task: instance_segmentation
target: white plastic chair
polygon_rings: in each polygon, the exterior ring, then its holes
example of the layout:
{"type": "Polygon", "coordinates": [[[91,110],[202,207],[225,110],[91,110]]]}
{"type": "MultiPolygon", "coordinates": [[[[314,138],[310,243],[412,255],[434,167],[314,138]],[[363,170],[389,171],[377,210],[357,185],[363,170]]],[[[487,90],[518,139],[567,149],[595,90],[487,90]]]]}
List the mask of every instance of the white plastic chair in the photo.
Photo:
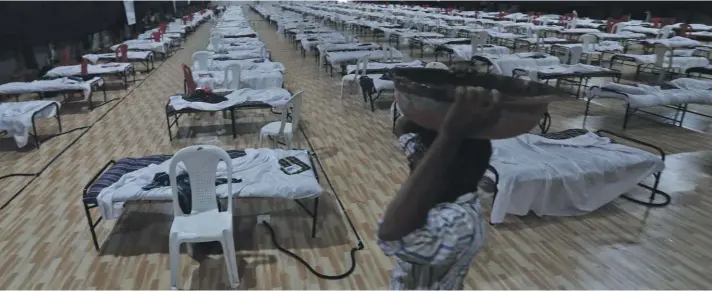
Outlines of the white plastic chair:
{"type": "Polygon", "coordinates": [[[299,129],[300,111],[301,103],[302,99],[301,95],[304,91],[300,91],[292,96],[288,104],[286,104],[281,114],[281,120],[269,123],[263,127],[260,131],[259,143],[258,147],[262,147],[263,137],[273,137],[273,148],[277,148],[277,143],[278,137],[283,137],[286,143],[287,149],[292,149],[292,143],[294,134],[299,129]],[[291,122],[286,121],[290,106],[293,108],[291,122]]]}
{"type": "Polygon", "coordinates": [[[367,54],[358,59],[356,66],[356,70],[354,74],[348,74],[342,77],[341,86],[341,90],[340,94],[339,99],[342,99],[343,97],[345,83],[352,85],[358,82],[359,76],[366,75],[369,58],[371,54],[367,54]]]}
{"type": "Polygon", "coordinates": [[[239,64],[231,64],[225,68],[224,83],[225,88],[229,89],[234,90],[240,89],[241,83],[241,68],[239,64]],[[230,80],[227,76],[231,76],[230,80]]]}
{"type": "Polygon", "coordinates": [[[471,39],[472,53],[473,55],[477,53],[482,53],[484,44],[486,44],[489,34],[485,31],[480,31],[475,34],[471,39]]]}
{"type": "Polygon", "coordinates": [[[440,62],[430,62],[425,65],[425,68],[431,68],[448,70],[448,66],[440,62]]]}
{"type": "Polygon", "coordinates": [[[591,34],[585,34],[581,36],[580,35],[579,39],[582,43],[582,52],[587,55],[586,56],[586,64],[590,64],[591,60],[591,56],[594,54],[598,54],[598,52],[596,52],[595,47],[597,41],[597,37],[595,35],[591,34]]]}
{"type": "Polygon", "coordinates": [[[214,36],[209,39],[209,43],[210,43],[212,47],[214,52],[222,51],[223,49],[223,45],[222,38],[218,36],[214,36]]]}
{"type": "Polygon", "coordinates": [[[654,53],[656,57],[655,67],[661,71],[658,77],[658,81],[662,82],[665,78],[667,71],[672,68],[674,54],[672,48],[664,44],[659,43],[654,46],[654,53]],[[665,59],[667,53],[668,61],[666,68],[665,59]]]}
{"type": "Polygon", "coordinates": [[[575,46],[570,48],[569,49],[567,55],[567,64],[572,65],[578,64],[580,62],[582,54],[583,54],[583,47],[579,46],[575,46]]]}
{"type": "Polygon", "coordinates": [[[659,33],[656,38],[659,39],[665,39],[669,38],[672,33],[672,27],[668,26],[665,27],[659,30],[659,33]]]}
{"type": "Polygon", "coordinates": [[[208,70],[208,62],[210,57],[210,53],[206,51],[200,51],[193,53],[192,58],[192,60],[194,65],[193,70],[193,71],[204,70],[208,70]]]}
{"type": "Polygon", "coordinates": [[[239,284],[239,278],[233,236],[232,198],[228,198],[228,206],[226,211],[220,213],[217,202],[215,181],[218,165],[221,160],[225,162],[227,173],[227,185],[228,193],[232,193],[232,163],[228,154],[219,147],[207,145],[197,145],[181,149],[170,161],[169,176],[172,192],[174,215],[174,219],[171,227],[169,240],[171,275],[171,287],[177,289],[179,285],[180,257],[180,244],[185,243],[193,243],[217,241],[221,243],[226,262],[230,286],[235,289],[239,284]],[[191,192],[191,213],[185,215],[178,204],[177,167],[181,162],[189,176],[191,192]]]}

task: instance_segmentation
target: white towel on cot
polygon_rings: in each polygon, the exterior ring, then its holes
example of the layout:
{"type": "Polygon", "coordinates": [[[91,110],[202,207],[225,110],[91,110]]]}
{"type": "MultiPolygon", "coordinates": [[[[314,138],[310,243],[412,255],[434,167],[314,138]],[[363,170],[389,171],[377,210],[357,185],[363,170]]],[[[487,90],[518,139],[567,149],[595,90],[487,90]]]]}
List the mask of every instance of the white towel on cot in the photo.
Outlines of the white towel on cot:
{"type": "Polygon", "coordinates": [[[12,102],[0,103],[0,131],[6,131],[14,138],[16,143],[19,148],[26,146],[29,138],[29,132],[32,127],[32,122],[33,114],[37,112],[37,118],[48,118],[56,115],[58,110],[53,106],[45,107],[50,104],[55,103],[60,106],[59,102],[53,101],[37,100],[35,101],[12,102]]]}

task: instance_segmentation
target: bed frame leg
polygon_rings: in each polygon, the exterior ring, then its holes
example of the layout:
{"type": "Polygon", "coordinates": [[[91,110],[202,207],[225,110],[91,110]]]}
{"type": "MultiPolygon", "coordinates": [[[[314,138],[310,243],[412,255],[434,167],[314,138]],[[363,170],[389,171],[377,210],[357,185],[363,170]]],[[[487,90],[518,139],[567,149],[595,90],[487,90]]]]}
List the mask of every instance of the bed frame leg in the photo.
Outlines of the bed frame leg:
{"type": "Polygon", "coordinates": [[[312,221],[312,238],[315,238],[316,236],[316,227],[317,225],[318,213],[319,197],[318,197],[314,199],[314,203],[312,221]]]}
{"type": "Polygon", "coordinates": [[[94,246],[96,251],[99,251],[99,245],[97,237],[95,230],[95,226],[97,225],[100,220],[100,219],[96,221],[96,224],[93,221],[91,217],[90,209],[93,207],[89,206],[86,202],[83,202],[85,213],[86,215],[89,228],[92,238],[94,246]]]}
{"type": "Polygon", "coordinates": [[[634,114],[631,112],[630,105],[628,104],[626,104],[626,109],[623,123],[622,128],[624,131],[627,127],[627,124],[631,115],[634,114]]]}

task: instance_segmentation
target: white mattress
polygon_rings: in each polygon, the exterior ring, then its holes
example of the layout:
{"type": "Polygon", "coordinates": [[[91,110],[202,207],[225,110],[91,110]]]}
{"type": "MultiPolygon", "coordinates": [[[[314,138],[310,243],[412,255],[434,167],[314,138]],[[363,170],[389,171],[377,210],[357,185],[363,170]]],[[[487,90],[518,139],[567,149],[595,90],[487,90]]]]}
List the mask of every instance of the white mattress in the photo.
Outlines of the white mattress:
{"type": "MultiPolygon", "coordinates": [[[[277,88],[281,88],[284,82],[284,76],[282,72],[278,70],[242,70],[240,73],[240,88],[262,89],[277,88]]],[[[203,78],[209,78],[214,80],[215,86],[213,89],[220,89],[226,87],[225,77],[226,73],[223,69],[216,71],[193,71],[193,77],[196,83],[197,84],[201,83],[203,78]],[[211,76],[200,76],[208,73],[211,76]]],[[[227,80],[232,81],[232,71],[227,71],[227,80]]]]}
{"type": "MultiPolygon", "coordinates": [[[[222,198],[230,196],[240,198],[254,197],[266,198],[301,199],[319,197],[322,193],[323,189],[317,180],[314,172],[310,170],[294,175],[287,175],[280,170],[278,160],[283,157],[294,156],[309,166],[314,167],[310,162],[307,151],[299,150],[261,149],[246,149],[246,155],[232,160],[232,166],[233,178],[242,179],[241,183],[233,183],[232,187],[233,193],[227,193],[227,184],[216,186],[217,196],[222,198]]],[[[103,189],[96,198],[102,215],[105,219],[115,219],[120,216],[123,202],[141,200],[157,201],[172,201],[171,187],[163,187],[146,191],[141,189],[150,183],[156,173],[168,172],[171,159],[157,165],[155,164],[124,175],[115,183],[103,189]]],[[[225,162],[219,162],[217,169],[217,178],[226,178],[225,162]]],[[[178,164],[179,172],[184,171],[182,164],[178,164]]]]}
{"type": "Polygon", "coordinates": [[[613,72],[609,69],[596,66],[588,65],[579,63],[574,65],[561,64],[552,66],[532,67],[523,68],[521,69],[527,72],[535,72],[543,74],[579,74],[584,73],[607,72],[613,72]]]}
{"type": "MultiPolygon", "coordinates": [[[[83,58],[89,61],[93,64],[96,64],[100,60],[116,60],[116,53],[105,53],[103,54],[89,54],[83,55],[83,58]]],[[[152,52],[148,51],[127,51],[127,58],[130,60],[144,60],[148,59],[152,52]]]]}
{"type": "Polygon", "coordinates": [[[590,33],[593,35],[602,40],[618,40],[635,39],[644,38],[647,36],[644,34],[640,33],[636,33],[628,31],[620,31],[615,34],[600,32],[594,33],[590,33]]]}
{"type": "Polygon", "coordinates": [[[528,38],[521,38],[517,40],[520,40],[525,41],[530,43],[531,44],[535,44],[539,42],[545,44],[564,43],[569,41],[569,40],[561,38],[553,37],[544,37],[542,38],[530,37],[528,38]]]}
{"type": "MultiPolygon", "coordinates": [[[[588,52],[584,51],[583,54],[594,54],[598,53],[599,54],[603,52],[614,52],[623,51],[624,47],[620,43],[616,41],[602,41],[593,45],[594,51],[592,52],[588,52]]],[[[576,43],[572,44],[558,44],[556,45],[569,48],[576,47],[581,47],[584,45],[581,43],[576,43]]]]}
{"type": "Polygon", "coordinates": [[[479,54],[479,55],[487,58],[493,65],[492,72],[498,74],[506,76],[512,76],[512,73],[515,68],[525,69],[526,68],[534,68],[552,66],[560,64],[559,58],[551,55],[540,53],[514,53],[516,54],[505,55],[479,54]],[[538,59],[527,58],[536,55],[546,56],[538,59]]]}
{"type": "Polygon", "coordinates": [[[588,93],[591,98],[610,98],[622,100],[627,102],[631,108],[643,108],[656,106],[686,104],[690,103],[695,104],[712,104],[712,95],[709,89],[712,88],[712,82],[685,78],[681,78],[672,81],[671,83],[681,88],[689,88],[687,89],[674,89],[662,90],[657,86],[650,86],[642,84],[635,86],[613,83],[603,84],[602,88],[626,94],[623,95],[612,92],[601,90],[595,87],[591,88],[588,93]]]}
{"type": "MultiPolygon", "coordinates": [[[[261,42],[253,42],[239,43],[235,42],[229,43],[223,42],[223,45],[222,50],[227,51],[245,51],[260,49],[266,46],[261,42]]],[[[209,43],[207,46],[206,50],[209,51],[214,51],[213,45],[209,43]]]]}
{"type": "MultiPolygon", "coordinates": [[[[125,72],[128,68],[132,67],[132,63],[104,63],[106,64],[91,65],[91,64],[87,66],[87,71],[89,75],[115,74],[125,72]]],[[[46,73],[45,76],[52,78],[65,77],[81,75],[81,65],[73,65],[71,66],[62,66],[56,67],[46,73]]]]}
{"type": "Polygon", "coordinates": [[[239,60],[246,59],[258,59],[260,58],[267,59],[269,55],[263,46],[262,48],[258,48],[250,50],[230,50],[223,52],[215,53],[211,52],[211,58],[215,58],[226,57],[233,59],[239,60]]]}
{"type": "MultiPolygon", "coordinates": [[[[367,70],[373,70],[390,69],[398,67],[424,67],[425,63],[421,61],[414,61],[410,62],[390,63],[385,63],[371,62],[367,63],[367,70]]],[[[357,65],[347,65],[346,70],[346,74],[355,74],[357,67],[357,65]]]]}
{"type": "Polygon", "coordinates": [[[13,136],[18,148],[22,148],[27,145],[29,137],[29,132],[32,128],[32,119],[35,112],[38,112],[37,119],[53,117],[58,113],[54,106],[45,107],[53,103],[60,106],[60,103],[55,101],[35,100],[36,101],[8,102],[0,103],[0,131],[7,131],[9,135],[13,136]]]}
{"type": "MultiPolygon", "coordinates": [[[[127,44],[128,50],[143,50],[156,52],[166,54],[170,45],[168,42],[156,42],[152,40],[128,40],[122,44],[127,44]]],[[[111,50],[116,51],[121,44],[117,44],[110,47],[111,50]]]]}
{"type": "Polygon", "coordinates": [[[642,41],[651,45],[658,44],[664,44],[672,48],[693,47],[699,46],[701,45],[699,41],[694,40],[684,37],[676,36],[671,38],[665,39],[647,39],[642,41]]]}
{"type": "Polygon", "coordinates": [[[372,43],[329,43],[325,44],[316,45],[320,55],[324,55],[327,52],[332,51],[355,50],[374,50],[379,48],[378,44],[372,43]]]}
{"type": "Polygon", "coordinates": [[[90,80],[81,82],[67,78],[61,78],[50,80],[38,80],[30,82],[13,82],[0,85],[0,95],[11,95],[28,93],[43,92],[72,91],[82,91],[86,100],[91,95],[92,89],[92,83],[96,82],[102,82],[101,77],[95,77],[90,80]]]}
{"type": "MultiPolygon", "coordinates": [[[[647,152],[624,145],[611,143],[609,139],[591,133],[579,137],[563,140],[553,140],[530,134],[525,134],[512,138],[492,141],[493,153],[490,163],[498,172],[500,176],[497,195],[491,214],[491,223],[502,223],[506,214],[525,215],[531,210],[538,215],[563,216],[583,215],[599,208],[634,188],[640,181],[656,172],[663,170],[664,164],[660,158],[647,152]]],[[[487,173],[488,177],[493,178],[492,173],[487,173]]]]}
{"type": "Polygon", "coordinates": [[[169,105],[173,107],[176,110],[180,110],[188,108],[205,111],[219,111],[246,102],[262,102],[270,105],[274,107],[283,107],[291,98],[291,94],[286,90],[281,88],[261,89],[256,90],[248,88],[242,88],[234,91],[224,96],[227,100],[219,103],[191,102],[184,100],[182,96],[178,95],[169,97],[169,105]]]}
{"type": "MultiPolygon", "coordinates": [[[[369,54],[369,60],[380,60],[387,59],[388,55],[382,50],[375,50],[373,51],[357,51],[335,52],[330,52],[324,55],[326,59],[333,67],[337,66],[342,63],[353,62],[366,55],[369,54]]],[[[392,50],[392,55],[393,59],[401,59],[403,56],[401,52],[396,50],[392,50]]]]}
{"type": "MultiPolygon", "coordinates": [[[[445,46],[453,51],[454,59],[462,61],[470,61],[473,55],[472,50],[472,46],[469,44],[459,44],[457,45],[447,45],[445,46]]],[[[484,47],[483,46],[482,50],[484,54],[501,55],[510,55],[510,49],[506,47],[494,45],[488,45],[484,47]]]]}
{"type": "MultiPolygon", "coordinates": [[[[704,67],[710,64],[708,59],[704,57],[673,57],[671,67],[684,70],[693,67],[704,67]]],[[[623,54],[615,54],[617,55],[621,55],[633,58],[637,64],[655,64],[656,60],[656,55],[651,54],[649,55],[623,54]]],[[[663,61],[663,66],[667,68],[670,66],[669,58],[665,57],[663,61]]]]}

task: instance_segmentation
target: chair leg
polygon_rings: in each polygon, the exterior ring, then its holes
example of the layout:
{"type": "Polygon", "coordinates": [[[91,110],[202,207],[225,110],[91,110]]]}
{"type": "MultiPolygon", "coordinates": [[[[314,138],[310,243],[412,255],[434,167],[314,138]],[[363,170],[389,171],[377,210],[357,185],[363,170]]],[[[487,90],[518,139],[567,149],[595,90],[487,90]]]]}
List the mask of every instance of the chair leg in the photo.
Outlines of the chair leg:
{"type": "Polygon", "coordinates": [[[223,251],[225,258],[226,264],[226,268],[229,274],[228,277],[230,281],[229,283],[232,289],[239,287],[240,282],[239,275],[233,237],[232,232],[227,230],[223,232],[223,251]]]}
{"type": "Polygon", "coordinates": [[[292,144],[292,135],[284,135],[285,139],[287,150],[291,150],[293,149],[292,144]]]}
{"type": "Polygon", "coordinates": [[[169,239],[169,257],[171,281],[171,288],[178,289],[179,283],[180,259],[180,241],[179,243],[173,235],[169,239]]]}
{"type": "Polygon", "coordinates": [[[344,82],[342,79],[341,84],[341,89],[339,99],[342,99],[343,98],[344,88],[344,82]]]}
{"type": "Polygon", "coordinates": [[[262,147],[263,141],[263,136],[261,133],[258,140],[258,146],[256,147],[260,148],[262,147]]]}

